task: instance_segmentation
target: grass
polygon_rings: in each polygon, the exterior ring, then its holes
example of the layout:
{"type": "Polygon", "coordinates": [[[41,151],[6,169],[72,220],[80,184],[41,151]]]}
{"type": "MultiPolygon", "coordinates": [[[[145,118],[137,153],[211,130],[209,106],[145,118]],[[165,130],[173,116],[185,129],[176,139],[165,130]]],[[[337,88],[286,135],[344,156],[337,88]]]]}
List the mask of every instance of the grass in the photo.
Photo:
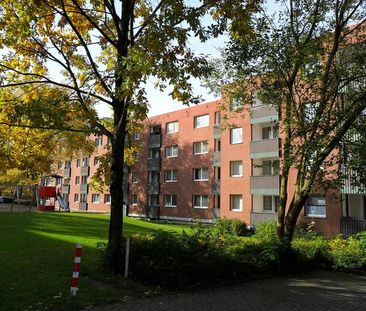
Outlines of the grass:
{"type": "MultiPolygon", "coordinates": [[[[91,305],[102,304],[123,299],[130,297],[149,294],[150,290],[141,285],[123,279],[117,276],[112,277],[103,271],[101,264],[101,252],[96,245],[107,241],[109,216],[105,215],[70,213],[72,214],[56,213],[0,213],[0,309],[4,311],[9,310],[72,310],[91,305]],[[69,298],[70,283],[76,243],[81,243],[83,247],[83,253],[81,265],[81,272],[83,276],[80,281],[78,296],[73,299],[69,298]]],[[[128,236],[134,233],[145,233],[155,230],[166,230],[180,232],[184,229],[188,230],[190,226],[154,223],[125,217],[124,224],[124,236],[128,236]]]]}

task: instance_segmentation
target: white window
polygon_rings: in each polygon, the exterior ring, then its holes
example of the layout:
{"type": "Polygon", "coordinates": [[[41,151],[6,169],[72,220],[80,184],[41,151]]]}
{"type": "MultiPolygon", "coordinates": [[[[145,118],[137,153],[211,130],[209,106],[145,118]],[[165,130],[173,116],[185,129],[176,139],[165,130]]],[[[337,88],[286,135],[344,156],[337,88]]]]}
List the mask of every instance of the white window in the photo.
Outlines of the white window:
{"type": "Polygon", "coordinates": [[[97,147],[102,146],[103,143],[102,138],[103,137],[99,137],[95,138],[95,146],[97,147]]]}
{"type": "Polygon", "coordinates": [[[133,183],[138,183],[140,178],[140,176],[138,172],[132,172],[131,176],[132,182],[133,183]]]}
{"type": "Polygon", "coordinates": [[[75,185],[81,184],[80,183],[80,176],[75,176],[75,185]]]}
{"type": "Polygon", "coordinates": [[[215,125],[217,126],[221,124],[221,113],[222,112],[218,111],[216,112],[215,113],[215,125]]]}
{"type": "Polygon", "coordinates": [[[173,145],[171,146],[167,146],[165,150],[166,156],[168,158],[173,157],[177,157],[178,155],[178,145],[173,145]]]}
{"type": "Polygon", "coordinates": [[[74,195],[74,202],[78,202],[79,200],[79,195],[80,194],[76,193],[74,195]]]}
{"type": "Polygon", "coordinates": [[[71,161],[65,161],[64,166],[65,169],[71,168],[71,161]]]}
{"type": "Polygon", "coordinates": [[[230,195],[230,207],[231,211],[241,211],[243,210],[243,206],[242,195],[230,195]]]}
{"type": "Polygon", "coordinates": [[[138,199],[136,194],[132,194],[131,197],[131,204],[134,205],[138,205],[138,199]]]}
{"type": "Polygon", "coordinates": [[[194,142],[194,154],[203,154],[208,153],[208,141],[202,141],[198,142],[194,142]]]}
{"type": "Polygon", "coordinates": [[[306,216],[310,217],[325,218],[326,216],[326,207],[325,200],[324,196],[310,196],[307,201],[306,206],[306,216]]]}
{"type": "Polygon", "coordinates": [[[198,128],[205,127],[209,126],[209,115],[207,114],[205,115],[203,115],[194,117],[194,128],[198,128]]]}
{"type": "Polygon", "coordinates": [[[84,167],[88,166],[89,162],[89,158],[88,157],[84,157],[83,159],[82,157],[82,167],[84,167]]]}
{"type": "Polygon", "coordinates": [[[99,203],[99,194],[92,194],[92,203],[99,203]]]}
{"type": "Polygon", "coordinates": [[[94,166],[96,166],[100,164],[100,157],[94,157],[94,166]]]}
{"type": "Polygon", "coordinates": [[[242,177],[242,161],[231,161],[230,164],[230,176],[233,177],[242,177]]]}
{"type": "Polygon", "coordinates": [[[193,198],[193,207],[196,208],[208,208],[208,196],[206,195],[194,195],[193,198]]]}
{"type": "Polygon", "coordinates": [[[171,194],[167,195],[164,196],[165,207],[176,207],[177,205],[177,195],[171,194]]]}
{"type": "Polygon", "coordinates": [[[179,128],[179,124],[178,121],[173,121],[175,122],[170,122],[166,123],[166,132],[167,134],[174,133],[178,132],[179,128]]]}
{"type": "Polygon", "coordinates": [[[134,140],[136,141],[141,139],[141,133],[140,132],[136,132],[135,134],[134,132],[134,140]]]}
{"type": "Polygon", "coordinates": [[[176,182],[177,180],[177,170],[166,170],[164,176],[166,182],[176,182]]]}
{"type": "Polygon", "coordinates": [[[208,168],[197,168],[195,169],[194,170],[194,180],[197,181],[207,181],[208,179],[208,168]]]}
{"type": "Polygon", "coordinates": [[[233,144],[238,144],[243,142],[242,135],[242,128],[234,128],[230,130],[230,143],[233,144]]]}
{"type": "Polygon", "coordinates": [[[263,211],[266,212],[277,212],[280,202],[280,197],[278,196],[263,196],[263,211]]]}
{"type": "Polygon", "coordinates": [[[111,195],[109,194],[105,194],[104,197],[104,203],[109,204],[111,203],[111,195]]]}
{"type": "Polygon", "coordinates": [[[232,96],[230,100],[230,111],[235,112],[237,112],[242,111],[243,107],[243,103],[241,98],[238,96],[232,96]]]}
{"type": "Polygon", "coordinates": [[[77,159],[76,162],[76,167],[80,167],[81,165],[81,159],[77,159]]]}
{"type": "Polygon", "coordinates": [[[274,125],[276,126],[263,127],[262,130],[262,139],[269,139],[278,138],[278,135],[279,129],[278,125],[274,125]]]}

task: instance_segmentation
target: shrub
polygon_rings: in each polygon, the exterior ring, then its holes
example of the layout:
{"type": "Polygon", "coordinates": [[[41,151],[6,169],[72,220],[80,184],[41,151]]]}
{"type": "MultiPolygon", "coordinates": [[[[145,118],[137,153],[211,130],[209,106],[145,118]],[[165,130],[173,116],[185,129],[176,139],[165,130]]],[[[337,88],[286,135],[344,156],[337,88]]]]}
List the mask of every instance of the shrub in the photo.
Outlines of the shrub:
{"type": "Polygon", "coordinates": [[[216,234],[221,235],[219,236],[226,235],[245,236],[250,234],[250,230],[247,227],[246,223],[240,220],[223,218],[224,219],[218,219],[217,221],[212,228],[213,233],[216,234]]]}
{"type": "Polygon", "coordinates": [[[343,239],[341,235],[329,241],[329,252],[333,262],[333,268],[341,270],[350,270],[361,269],[366,267],[366,253],[364,247],[364,234],[359,234],[358,236],[352,237],[352,236],[347,239],[343,239]]]}
{"type": "Polygon", "coordinates": [[[270,220],[261,223],[257,226],[255,232],[254,237],[266,242],[272,242],[276,244],[278,243],[278,241],[276,233],[276,221],[274,220],[270,220]]]}
{"type": "Polygon", "coordinates": [[[320,237],[310,239],[306,236],[307,237],[298,238],[294,239],[292,243],[292,247],[295,252],[296,260],[296,265],[298,265],[298,269],[303,269],[317,267],[325,268],[330,266],[330,260],[327,240],[323,237],[319,236],[320,237]]]}

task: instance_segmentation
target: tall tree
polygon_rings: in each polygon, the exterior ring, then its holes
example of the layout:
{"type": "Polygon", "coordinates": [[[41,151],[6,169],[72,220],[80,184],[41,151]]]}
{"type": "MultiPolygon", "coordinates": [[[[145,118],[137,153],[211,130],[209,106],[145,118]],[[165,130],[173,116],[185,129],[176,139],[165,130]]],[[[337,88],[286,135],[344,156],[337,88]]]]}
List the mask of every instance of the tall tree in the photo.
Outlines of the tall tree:
{"type": "MultiPolygon", "coordinates": [[[[163,90],[169,83],[172,87],[171,97],[188,104],[193,98],[189,77],[200,77],[207,73],[207,61],[203,55],[196,56],[190,48],[188,42],[190,36],[196,36],[203,41],[210,35],[216,36],[224,30],[226,25],[225,9],[241,8],[235,14],[242,14],[243,22],[247,20],[245,13],[246,3],[230,0],[224,1],[202,0],[198,1],[168,0],[155,1],[151,0],[20,0],[15,2],[11,0],[2,0],[0,6],[0,45],[3,49],[0,64],[0,79],[2,88],[17,86],[26,84],[36,87],[45,84],[52,84],[63,89],[74,102],[78,110],[82,111],[93,129],[100,134],[108,136],[111,142],[110,171],[111,212],[108,243],[109,265],[114,271],[121,271],[122,249],[122,184],[125,140],[129,121],[142,119],[146,116],[147,106],[144,84],[150,76],[155,76],[159,82],[158,87],[163,90]],[[113,112],[113,125],[107,128],[98,118],[94,109],[95,105],[103,103],[109,106],[113,112]],[[204,26],[200,20],[211,13],[218,22],[214,25],[204,26]]],[[[248,1],[248,12],[253,8],[253,1],[248,1]]]]}
{"type": "Polygon", "coordinates": [[[307,0],[291,1],[277,1],[275,8],[278,14],[271,14],[264,10],[252,19],[250,30],[245,32],[232,30],[230,44],[223,52],[222,64],[208,84],[224,85],[224,93],[239,97],[246,103],[251,103],[254,97],[259,98],[265,104],[276,107],[279,114],[281,147],[280,158],[281,165],[280,180],[280,206],[278,210],[277,234],[285,247],[290,245],[297,220],[309,196],[316,186],[324,185],[325,181],[336,179],[334,168],[340,163],[338,153],[341,140],[366,107],[365,67],[366,45],[365,28],[366,2],[362,0],[327,1],[323,0],[311,1],[307,0]],[[290,172],[295,172],[295,181],[289,181],[290,172]],[[295,188],[293,195],[288,191],[294,184],[295,188]],[[223,74],[230,69],[231,77],[223,74]]]}

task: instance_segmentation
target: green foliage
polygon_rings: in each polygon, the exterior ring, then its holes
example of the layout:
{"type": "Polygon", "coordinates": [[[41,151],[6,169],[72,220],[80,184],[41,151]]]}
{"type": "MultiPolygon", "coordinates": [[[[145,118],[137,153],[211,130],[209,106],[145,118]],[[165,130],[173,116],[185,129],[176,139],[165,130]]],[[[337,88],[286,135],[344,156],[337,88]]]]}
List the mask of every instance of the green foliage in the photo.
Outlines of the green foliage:
{"type": "Polygon", "coordinates": [[[274,220],[270,220],[261,223],[257,226],[255,232],[254,237],[267,242],[272,242],[277,243],[278,239],[276,233],[276,221],[274,220]]]}
{"type": "Polygon", "coordinates": [[[335,269],[346,270],[352,270],[366,268],[366,254],[365,250],[366,242],[365,236],[366,236],[365,232],[354,237],[352,236],[347,239],[344,239],[340,236],[337,237],[329,242],[329,252],[333,262],[333,266],[335,269]]]}
{"type": "Polygon", "coordinates": [[[217,221],[212,228],[212,230],[214,234],[223,235],[227,235],[244,236],[249,235],[252,233],[251,232],[247,227],[246,223],[242,221],[235,219],[230,219],[225,218],[217,220],[217,221]]]}

